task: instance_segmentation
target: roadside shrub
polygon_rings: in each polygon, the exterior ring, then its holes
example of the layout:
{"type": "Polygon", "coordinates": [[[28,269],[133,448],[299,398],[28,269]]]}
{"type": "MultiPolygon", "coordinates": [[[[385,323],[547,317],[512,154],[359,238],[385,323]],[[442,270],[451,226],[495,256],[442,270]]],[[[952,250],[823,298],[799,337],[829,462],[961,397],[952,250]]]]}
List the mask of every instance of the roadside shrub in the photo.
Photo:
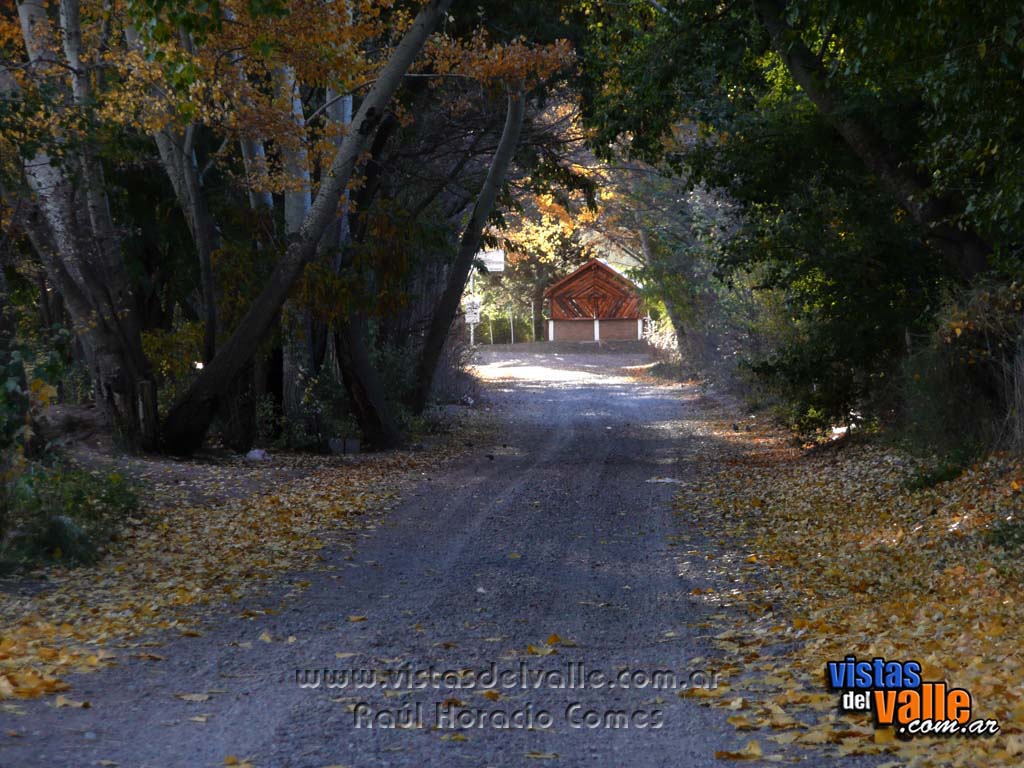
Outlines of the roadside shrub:
{"type": "Polygon", "coordinates": [[[936,463],[919,468],[915,474],[906,481],[905,485],[908,490],[915,491],[933,487],[942,483],[954,480],[964,472],[974,457],[970,451],[962,450],[953,452],[936,463]]]}
{"type": "Polygon", "coordinates": [[[997,521],[986,533],[986,540],[991,545],[1002,549],[1008,556],[1017,557],[1024,553],[1024,520],[1012,517],[1008,517],[997,521]]]}
{"type": "Polygon", "coordinates": [[[251,399],[251,445],[287,450],[306,451],[326,451],[332,438],[358,437],[359,429],[351,412],[347,393],[335,367],[325,364],[317,376],[305,378],[298,418],[288,420],[270,392],[258,397],[246,393],[251,399]]]}
{"type": "Polygon", "coordinates": [[[143,350],[153,366],[153,372],[158,388],[161,409],[166,410],[187,388],[196,375],[196,363],[202,359],[203,323],[196,321],[181,321],[172,330],[156,329],[143,332],[143,350]]]}
{"type": "Polygon", "coordinates": [[[118,473],[91,472],[61,464],[50,466],[31,464],[6,489],[8,515],[6,529],[0,542],[0,568],[5,571],[43,561],[59,561],[77,564],[90,564],[101,558],[123,520],[138,509],[138,498],[132,486],[118,473]]]}
{"type": "Polygon", "coordinates": [[[415,383],[415,372],[413,362],[416,358],[416,349],[411,339],[403,343],[391,342],[374,345],[370,351],[371,359],[375,367],[384,392],[384,396],[391,408],[394,417],[402,428],[407,428],[411,422],[413,415],[407,405],[411,401],[415,383]]]}
{"type": "Polygon", "coordinates": [[[684,380],[693,375],[693,360],[685,360],[681,348],[680,337],[668,313],[658,306],[653,306],[650,311],[651,319],[644,338],[657,362],[648,369],[647,373],[654,377],[670,381],[684,380]]]}
{"type": "Polygon", "coordinates": [[[468,343],[468,333],[458,332],[453,329],[445,343],[433,382],[432,393],[435,400],[441,403],[463,403],[476,400],[479,396],[479,388],[476,380],[469,372],[469,368],[473,361],[474,352],[468,343]]]}
{"type": "Polygon", "coordinates": [[[679,335],[666,309],[662,306],[651,306],[650,314],[652,318],[646,333],[645,340],[659,361],[667,365],[680,366],[682,359],[679,335]]]}
{"type": "Polygon", "coordinates": [[[14,493],[30,465],[29,460],[42,454],[47,449],[34,428],[40,413],[54,401],[58,393],[45,377],[58,378],[62,369],[60,358],[53,350],[37,356],[20,349],[0,349],[0,542],[10,527],[13,513],[14,493]]]}
{"type": "Polygon", "coordinates": [[[254,417],[255,424],[254,428],[255,438],[254,444],[258,446],[269,446],[281,435],[281,426],[282,418],[276,406],[273,396],[266,393],[256,398],[254,417]]]}
{"type": "Polygon", "coordinates": [[[324,365],[317,377],[307,378],[301,404],[301,418],[296,422],[282,421],[283,432],[287,437],[287,446],[301,450],[326,450],[331,439],[358,436],[359,431],[351,414],[347,393],[343,384],[333,366],[324,365]]]}
{"type": "Polygon", "coordinates": [[[1001,443],[1020,448],[1024,443],[1020,408],[1024,401],[1024,356],[1021,352],[1024,287],[1015,283],[1005,284],[987,283],[949,297],[937,313],[936,327],[923,346],[909,354],[904,367],[905,393],[905,415],[909,434],[918,447],[944,453],[956,450],[978,453],[1001,443]]]}
{"type": "Polygon", "coordinates": [[[984,541],[993,551],[993,558],[996,570],[1006,577],[1019,580],[1024,566],[1024,520],[1017,515],[1004,513],[984,533],[984,541]]]}
{"type": "MultiPolygon", "coordinates": [[[[508,344],[512,342],[513,329],[507,312],[482,313],[481,323],[476,326],[475,333],[475,340],[477,344],[508,344]]],[[[513,318],[515,343],[531,342],[536,340],[532,337],[534,332],[530,318],[526,316],[513,318]]]]}
{"type": "Polygon", "coordinates": [[[30,406],[30,392],[27,386],[22,356],[19,351],[0,350],[0,452],[9,450],[17,444],[24,445],[28,438],[30,406]]]}

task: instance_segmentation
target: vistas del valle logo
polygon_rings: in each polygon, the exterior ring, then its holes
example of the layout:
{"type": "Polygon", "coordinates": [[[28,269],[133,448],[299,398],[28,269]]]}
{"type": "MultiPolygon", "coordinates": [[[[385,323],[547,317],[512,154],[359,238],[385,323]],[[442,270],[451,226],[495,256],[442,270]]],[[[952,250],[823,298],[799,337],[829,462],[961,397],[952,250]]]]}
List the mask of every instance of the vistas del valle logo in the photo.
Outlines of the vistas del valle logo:
{"type": "Polygon", "coordinates": [[[841,692],[839,707],[842,711],[872,712],[876,727],[892,727],[899,738],[929,735],[952,735],[975,736],[995,735],[1001,730],[997,721],[988,719],[972,719],[974,703],[970,692],[962,688],[951,687],[944,681],[926,681],[922,679],[922,667],[918,661],[890,661],[877,657],[869,661],[850,655],[843,660],[826,662],[826,680],[832,689],[841,692]]]}

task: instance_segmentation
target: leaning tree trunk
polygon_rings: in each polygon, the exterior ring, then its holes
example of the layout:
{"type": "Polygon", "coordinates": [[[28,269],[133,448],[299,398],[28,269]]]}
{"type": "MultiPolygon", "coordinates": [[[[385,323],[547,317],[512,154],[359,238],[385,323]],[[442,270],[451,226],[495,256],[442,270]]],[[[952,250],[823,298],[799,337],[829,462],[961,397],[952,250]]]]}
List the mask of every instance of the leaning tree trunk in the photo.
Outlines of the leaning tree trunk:
{"type": "Polygon", "coordinates": [[[293,286],[308,263],[315,255],[324,232],[336,216],[338,203],[351,178],[355,165],[367,142],[378,126],[386,106],[428,38],[450,7],[452,0],[431,0],[421,10],[363,101],[353,121],[353,126],[335,157],[300,231],[282,256],[265,286],[230,338],[171,409],[164,423],[165,447],[174,452],[191,452],[201,445],[216,410],[217,399],[226,391],[266,336],[293,286]]]}
{"type": "MultiPolygon", "coordinates": [[[[402,442],[402,435],[385,394],[383,382],[370,357],[368,318],[358,299],[350,303],[346,317],[337,323],[334,333],[334,347],[339,368],[352,410],[364,439],[372,446],[378,448],[398,447],[402,442]]],[[[351,257],[351,246],[364,242],[369,230],[367,212],[382,186],[382,168],[380,160],[388,142],[401,123],[393,113],[389,113],[383,121],[371,145],[368,158],[363,170],[363,182],[355,196],[354,209],[348,221],[348,234],[351,244],[338,250],[337,267],[339,271],[348,268],[351,257]]]]}
{"type": "Polygon", "coordinates": [[[873,129],[850,112],[827,82],[827,76],[820,63],[796,32],[785,21],[782,5],[776,0],[754,0],[755,9],[770,37],[773,45],[797,84],[801,87],[821,114],[843,138],[853,151],[886,188],[923,232],[926,241],[938,250],[963,277],[968,279],[987,269],[991,248],[978,234],[970,229],[961,229],[948,222],[948,217],[956,208],[952,201],[932,194],[926,183],[913,172],[910,159],[896,157],[893,151],[873,129]]]}
{"type": "MultiPolygon", "coordinates": [[[[368,317],[356,300],[350,304],[348,314],[329,335],[333,340],[335,356],[352,412],[356,419],[363,439],[373,448],[384,449],[399,447],[404,439],[386,397],[383,382],[370,356],[368,317]]],[[[363,242],[368,231],[366,213],[381,187],[382,177],[381,157],[388,142],[401,123],[393,113],[389,113],[382,122],[371,144],[363,173],[363,180],[354,201],[354,211],[349,215],[348,191],[338,223],[327,232],[321,246],[326,253],[333,251],[332,270],[338,274],[349,266],[352,245],[363,242]]],[[[327,116],[339,127],[351,124],[351,94],[337,98],[328,90],[327,116]]]]}
{"type": "Polygon", "coordinates": [[[420,356],[411,406],[416,415],[423,411],[430,396],[436,370],[451,326],[457,314],[459,305],[475,256],[479,249],[484,227],[504,180],[518,142],[525,112],[524,99],[521,91],[516,90],[509,93],[506,118],[502,135],[462,238],[444,290],[433,313],[420,356]]]}

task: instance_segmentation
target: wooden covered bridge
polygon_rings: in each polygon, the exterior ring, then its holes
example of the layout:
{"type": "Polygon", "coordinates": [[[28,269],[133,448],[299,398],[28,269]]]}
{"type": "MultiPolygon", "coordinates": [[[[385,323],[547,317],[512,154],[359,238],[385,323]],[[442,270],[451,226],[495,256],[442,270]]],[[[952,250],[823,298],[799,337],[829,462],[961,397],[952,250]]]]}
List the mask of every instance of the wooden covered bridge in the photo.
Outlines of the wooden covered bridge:
{"type": "Polygon", "coordinates": [[[568,275],[549,286],[544,295],[550,302],[550,318],[548,324],[548,341],[570,341],[637,340],[643,337],[642,301],[635,284],[601,261],[591,260],[568,275]]]}

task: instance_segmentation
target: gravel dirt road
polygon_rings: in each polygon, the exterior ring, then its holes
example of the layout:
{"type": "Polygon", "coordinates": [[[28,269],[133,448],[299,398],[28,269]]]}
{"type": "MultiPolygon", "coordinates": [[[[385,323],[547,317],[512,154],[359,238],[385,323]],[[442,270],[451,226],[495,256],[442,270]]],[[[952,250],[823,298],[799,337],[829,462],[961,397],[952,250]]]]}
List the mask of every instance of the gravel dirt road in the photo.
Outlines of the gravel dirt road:
{"type": "Polygon", "coordinates": [[[250,761],[253,766],[688,766],[715,766],[715,749],[735,749],[745,743],[725,722],[726,710],[708,709],[677,695],[681,684],[704,683],[709,650],[698,626],[709,609],[688,596],[700,574],[683,576],[671,543],[680,521],[670,510],[675,480],[686,478],[690,439],[684,425],[695,393],[686,387],[649,385],[632,380],[625,368],[650,362],[643,351],[591,351],[523,346],[481,352],[481,375],[493,430],[478,429],[466,459],[417,483],[378,527],[359,538],[354,550],[339,548],[325,553],[335,571],[300,575],[312,584],[296,596],[278,594],[279,612],[250,620],[238,619],[234,608],[201,637],[171,640],[159,650],[163,662],[125,659],[114,669],[73,679],[73,699],[90,701],[90,709],[57,708],[42,702],[27,702],[23,717],[0,714],[4,727],[18,728],[19,738],[0,737],[1,766],[215,766],[250,761]],[[339,670],[332,688],[321,672],[318,688],[297,685],[297,670],[339,670]],[[357,688],[343,670],[393,670],[370,687],[357,688]],[[405,673],[433,669],[438,676],[430,687],[408,690],[405,673]],[[387,728],[412,719],[424,727],[387,728]]]}

